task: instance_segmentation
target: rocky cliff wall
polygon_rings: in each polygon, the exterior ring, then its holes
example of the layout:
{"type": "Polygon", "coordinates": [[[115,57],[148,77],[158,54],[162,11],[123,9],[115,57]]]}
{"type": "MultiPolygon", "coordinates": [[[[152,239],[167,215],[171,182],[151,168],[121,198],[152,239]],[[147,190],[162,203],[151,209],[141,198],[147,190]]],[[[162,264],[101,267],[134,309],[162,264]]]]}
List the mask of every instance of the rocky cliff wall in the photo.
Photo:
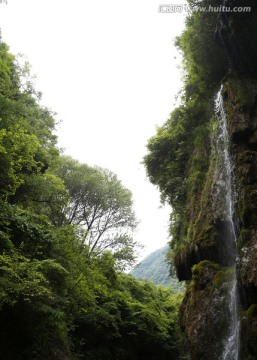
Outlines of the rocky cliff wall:
{"type": "MultiPolygon", "coordinates": [[[[226,5],[237,6],[252,6],[252,14],[222,14],[217,20],[216,37],[228,57],[230,64],[230,73],[223,82],[223,96],[227,119],[228,130],[231,140],[230,153],[234,162],[235,218],[237,241],[236,269],[238,281],[240,301],[239,310],[241,320],[240,347],[240,360],[252,360],[257,358],[257,202],[257,55],[256,32],[257,17],[256,4],[251,1],[225,1],[226,5]]],[[[177,255],[176,261],[178,277],[182,280],[188,280],[187,291],[181,309],[181,320],[183,329],[188,338],[191,351],[192,360],[216,360],[222,357],[221,352],[222,342],[226,335],[228,323],[228,316],[225,310],[228,306],[226,292],[231,285],[231,273],[230,264],[231,254],[226,247],[226,221],[223,215],[223,208],[219,188],[219,164],[214,150],[211,151],[209,168],[199,202],[198,215],[194,220],[191,241],[185,253],[177,255]]],[[[215,119],[209,119],[213,129],[211,137],[215,140],[215,119]]]]}

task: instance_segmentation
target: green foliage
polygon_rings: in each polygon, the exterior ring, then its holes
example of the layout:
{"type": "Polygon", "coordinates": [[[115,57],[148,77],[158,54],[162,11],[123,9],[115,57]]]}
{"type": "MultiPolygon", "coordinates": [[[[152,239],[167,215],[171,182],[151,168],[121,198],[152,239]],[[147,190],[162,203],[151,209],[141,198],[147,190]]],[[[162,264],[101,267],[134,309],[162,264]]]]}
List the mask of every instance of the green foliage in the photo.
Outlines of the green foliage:
{"type": "Polygon", "coordinates": [[[83,359],[111,359],[115,357],[121,359],[176,359],[179,353],[183,350],[184,340],[180,332],[178,321],[178,307],[181,300],[181,295],[173,295],[170,291],[163,288],[158,288],[152,284],[144,281],[138,281],[126,274],[118,274],[115,270],[115,260],[110,252],[104,253],[101,257],[97,256],[89,258],[86,249],[81,251],[81,247],[76,240],[76,236],[72,232],[72,227],[59,229],[59,237],[61,244],[57,258],[68,271],[67,280],[67,312],[71,326],[71,337],[78,356],[83,359]]]}
{"type": "Polygon", "coordinates": [[[89,249],[89,253],[101,254],[104,251],[108,250],[112,251],[121,269],[125,268],[127,264],[132,264],[134,261],[134,249],[137,244],[132,237],[136,222],[135,215],[132,209],[132,193],[122,185],[115,174],[108,170],[97,167],[92,167],[78,162],[69,157],[62,157],[55,172],[56,175],[62,179],[69,193],[70,199],[69,203],[63,207],[63,216],[64,224],[71,224],[77,226],[81,231],[81,240],[89,249]]]}
{"type": "Polygon", "coordinates": [[[116,291],[108,294],[100,310],[99,308],[100,313],[97,312],[85,314],[88,324],[91,330],[88,334],[88,328],[83,327],[83,333],[87,335],[85,342],[87,349],[83,350],[84,358],[95,359],[111,359],[114,357],[121,359],[168,359],[177,358],[179,353],[179,349],[182,345],[182,339],[178,325],[178,307],[181,297],[173,295],[169,291],[162,288],[157,288],[151,284],[146,282],[139,282],[127,275],[124,274],[119,276],[116,291]]]}
{"type": "Polygon", "coordinates": [[[23,175],[24,183],[16,190],[15,199],[10,199],[23,207],[37,214],[46,215],[55,226],[61,226],[65,221],[65,215],[64,208],[68,205],[69,199],[69,193],[61,179],[48,171],[47,170],[44,174],[40,173],[37,174],[23,175]]]}
{"type": "Polygon", "coordinates": [[[4,254],[0,256],[0,284],[1,288],[0,305],[0,309],[6,303],[13,306],[18,300],[28,301],[40,297],[44,297],[48,298],[51,297],[51,293],[49,289],[47,280],[40,270],[41,264],[38,260],[31,261],[23,256],[16,253],[10,255],[4,254]]]}
{"type": "Polygon", "coordinates": [[[207,102],[198,103],[194,100],[190,100],[187,104],[175,109],[166,123],[157,130],[157,134],[148,141],[148,154],[145,156],[144,161],[150,181],[159,187],[163,201],[168,201],[173,210],[171,216],[170,231],[173,238],[172,245],[175,250],[182,248],[190,242],[190,234],[189,230],[190,220],[198,216],[199,208],[199,198],[204,185],[209,164],[210,148],[210,139],[209,135],[210,131],[209,121],[211,114],[211,103],[207,102]]]}
{"type": "Polygon", "coordinates": [[[184,353],[184,342],[178,323],[178,312],[181,296],[172,294],[170,290],[158,287],[144,281],[138,281],[120,271],[135,259],[132,233],[136,223],[130,191],[125,188],[113,173],[105,169],[84,165],[68,157],[60,157],[56,144],[56,138],[53,134],[54,122],[53,114],[39,104],[39,96],[31,82],[27,63],[23,68],[18,65],[5,44],[0,43],[0,340],[1,358],[8,360],[74,360],[78,359],[97,360],[177,359],[180,353],[184,353]]]}
{"type": "Polygon", "coordinates": [[[184,207],[186,199],[186,169],[184,165],[186,163],[189,156],[189,144],[184,125],[184,108],[179,108],[172,113],[170,119],[162,127],[158,128],[156,135],[149,140],[147,147],[149,153],[144,159],[150,181],[159,186],[162,196],[163,201],[168,198],[169,202],[179,211],[184,207]]]}
{"type": "MultiPolygon", "coordinates": [[[[218,88],[221,81],[228,71],[228,63],[225,55],[223,49],[219,46],[215,40],[215,33],[217,17],[217,13],[213,12],[208,12],[194,11],[186,18],[186,26],[184,31],[181,36],[177,38],[176,44],[183,54],[185,100],[189,101],[194,98],[200,101],[206,101],[212,96],[214,91],[218,88]]],[[[213,6],[213,0],[205,0],[200,2],[189,0],[188,2],[190,6],[194,7],[198,5],[208,7],[209,5],[213,6]]]]}
{"type": "Polygon", "coordinates": [[[0,218],[0,229],[8,241],[3,242],[1,247],[3,251],[11,251],[15,248],[19,250],[22,254],[34,258],[43,259],[50,255],[53,244],[53,239],[52,228],[47,218],[33,214],[33,213],[23,210],[18,207],[5,204],[0,202],[0,207],[1,211],[0,218]]]}
{"type": "MultiPolygon", "coordinates": [[[[164,125],[158,128],[156,134],[148,142],[147,148],[148,152],[144,159],[148,176],[151,182],[159,187],[162,200],[168,202],[172,208],[170,219],[170,234],[172,238],[171,245],[174,255],[170,262],[175,264],[179,277],[184,279],[191,276],[191,254],[194,258],[192,262],[197,262],[196,255],[192,249],[198,246],[199,227],[203,225],[207,228],[212,225],[205,219],[203,224],[202,217],[206,218],[204,207],[205,201],[202,197],[207,185],[211,160],[211,132],[213,119],[214,95],[228,71],[228,62],[223,50],[215,40],[217,13],[209,12],[193,11],[187,16],[185,29],[176,41],[176,45],[183,55],[183,75],[184,85],[181,95],[181,105],[174,110],[164,125]]],[[[213,1],[209,0],[198,1],[194,0],[188,0],[189,4],[193,9],[198,6],[213,6],[213,1]]]]}
{"type": "Polygon", "coordinates": [[[17,189],[23,182],[22,173],[27,172],[39,171],[41,168],[40,162],[36,161],[35,157],[40,146],[39,142],[35,135],[30,135],[21,127],[18,124],[13,126],[12,130],[6,129],[0,129],[0,151],[1,159],[0,163],[1,175],[0,177],[1,185],[0,197],[4,197],[8,195],[14,195],[17,189]]]}
{"type": "Polygon", "coordinates": [[[8,51],[8,47],[4,44],[0,42],[0,186],[0,198],[7,198],[11,195],[14,196],[17,190],[24,182],[23,174],[28,174],[44,172],[58,152],[55,146],[56,138],[52,132],[55,125],[51,112],[47,109],[40,106],[35,95],[36,93],[32,87],[29,92],[22,89],[22,79],[20,75],[22,71],[19,67],[14,58],[8,51]]]}

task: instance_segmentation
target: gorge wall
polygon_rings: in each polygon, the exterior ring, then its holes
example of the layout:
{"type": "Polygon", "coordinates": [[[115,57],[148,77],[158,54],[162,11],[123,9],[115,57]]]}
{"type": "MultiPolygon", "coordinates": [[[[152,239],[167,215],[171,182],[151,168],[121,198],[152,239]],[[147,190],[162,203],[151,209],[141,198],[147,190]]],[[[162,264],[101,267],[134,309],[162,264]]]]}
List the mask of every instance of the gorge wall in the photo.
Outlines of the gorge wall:
{"type": "MultiPolygon", "coordinates": [[[[224,5],[231,8],[245,6],[251,7],[251,12],[223,12],[215,16],[194,12],[188,20],[185,31],[177,42],[184,55],[184,64],[186,72],[184,102],[182,106],[174,111],[166,123],[148,143],[149,154],[144,158],[150,180],[159,186],[163,199],[169,202],[173,208],[171,219],[171,247],[174,253],[172,261],[175,265],[178,278],[187,282],[187,290],[181,308],[181,323],[188,340],[192,360],[252,360],[257,358],[257,170],[257,45],[256,41],[257,25],[257,6],[253,1],[226,0],[222,1],[202,1],[200,5],[224,5]],[[233,162],[232,194],[234,205],[233,219],[236,241],[234,248],[227,245],[228,233],[228,222],[224,205],[226,194],[222,188],[221,166],[216,147],[218,122],[214,109],[214,99],[221,84],[224,110],[226,114],[227,128],[230,140],[228,151],[233,162]],[[238,302],[237,315],[240,320],[240,345],[236,356],[231,353],[224,356],[225,343],[229,338],[230,317],[229,312],[231,298],[229,294],[234,278],[234,268],[237,276],[238,302]],[[204,42],[208,49],[204,49],[204,42]]],[[[199,5],[198,1],[188,1],[192,5],[199,5]]]]}
{"type": "MultiPolygon", "coordinates": [[[[229,60],[231,72],[224,82],[223,95],[227,117],[228,130],[231,140],[230,153],[234,160],[235,196],[235,220],[237,227],[237,260],[236,264],[240,301],[239,311],[241,320],[240,343],[238,358],[246,360],[256,359],[257,355],[257,346],[256,342],[257,330],[257,223],[257,101],[256,63],[257,57],[256,46],[252,46],[256,31],[256,14],[253,7],[251,16],[243,14],[235,16],[224,14],[218,18],[216,34],[229,60]]],[[[222,348],[228,326],[228,303],[229,299],[226,293],[232,279],[229,259],[231,255],[226,247],[226,226],[218,192],[217,164],[214,160],[211,152],[209,170],[201,196],[201,206],[197,220],[201,224],[196,232],[195,238],[189,247],[186,257],[186,261],[180,260],[178,268],[178,276],[183,279],[189,279],[184,274],[191,271],[185,268],[193,264],[192,277],[181,310],[183,328],[189,340],[192,359],[223,359],[222,348]],[[184,266],[184,273],[180,271],[184,266]]],[[[232,356],[227,359],[236,359],[232,356]]],[[[234,1],[234,6],[239,4],[234,1]]]]}

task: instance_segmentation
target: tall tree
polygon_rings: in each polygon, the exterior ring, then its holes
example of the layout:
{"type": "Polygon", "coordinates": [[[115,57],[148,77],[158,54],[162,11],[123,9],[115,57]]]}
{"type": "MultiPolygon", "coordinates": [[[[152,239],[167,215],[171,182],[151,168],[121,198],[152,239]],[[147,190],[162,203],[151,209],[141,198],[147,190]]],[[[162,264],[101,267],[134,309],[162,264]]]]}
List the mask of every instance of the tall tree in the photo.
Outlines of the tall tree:
{"type": "Polygon", "coordinates": [[[89,246],[89,254],[95,253],[99,254],[106,250],[110,250],[118,260],[131,262],[134,258],[134,248],[136,244],[132,237],[132,235],[137,223],[132,207],[132,193],[122,185],[115,174],[108,170],[97,167],[92,167],[78,162],[69,157],[62,157],[60,165],[56,171],[56,175],[62,179],[69,192],[70,197],[70,201],[64,210],[66,217],[66,223],[78,226],[81,233],[81,238],[85,244],[89,246]]]}

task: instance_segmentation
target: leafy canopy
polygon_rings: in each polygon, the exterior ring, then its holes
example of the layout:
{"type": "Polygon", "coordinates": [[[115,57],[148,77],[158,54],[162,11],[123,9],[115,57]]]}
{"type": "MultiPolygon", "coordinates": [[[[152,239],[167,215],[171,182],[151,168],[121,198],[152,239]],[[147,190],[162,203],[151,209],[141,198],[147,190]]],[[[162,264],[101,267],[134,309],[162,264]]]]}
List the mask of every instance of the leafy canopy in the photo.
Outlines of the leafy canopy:
{"type": "Polygon", "coordinates": [[[137,222],[133,211],[131,194],[111,171],[97,167],[91,167],[67,157],[60,156],[53,133],[55,122],[52,112],[40,105],[40,97],[33,87],[28,66],[20,67],[6,45],[0,42],[0,288],[0,346],[2,358],[6,360],[61,360],[65,359],[112,360],[177,359],[183,352],[183,341],[178,324],[178,307],[182,297],[146,282],[140,282],[120,271],[135,259],[133,233],[137,222]]]}

